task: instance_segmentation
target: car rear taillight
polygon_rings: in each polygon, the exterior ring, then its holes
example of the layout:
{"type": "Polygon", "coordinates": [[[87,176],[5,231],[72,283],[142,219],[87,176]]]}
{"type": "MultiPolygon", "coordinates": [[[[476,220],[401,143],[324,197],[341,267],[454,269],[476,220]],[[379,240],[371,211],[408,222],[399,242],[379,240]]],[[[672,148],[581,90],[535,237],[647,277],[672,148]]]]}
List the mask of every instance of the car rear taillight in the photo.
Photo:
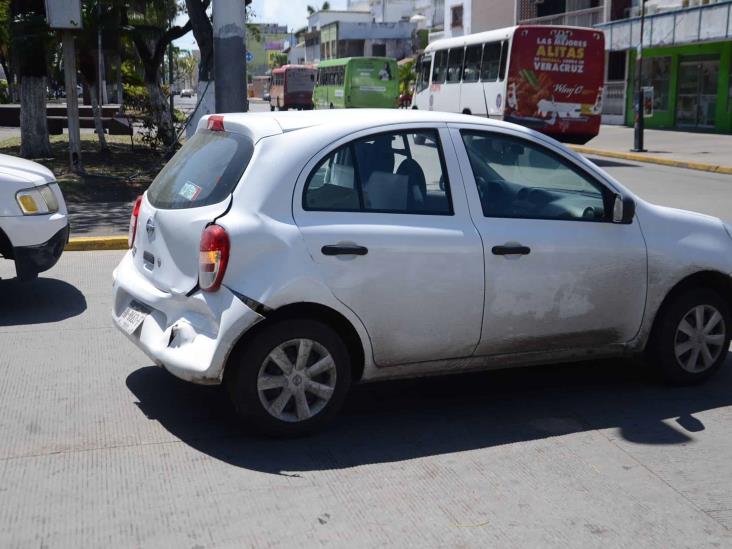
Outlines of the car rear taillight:
{"type": "Polygon", "coordinates": [[[137,225],[142,198],[142,195],[137,197],[135,201],[130,219],[130,223],[128,233],[128,247],[132,248],[135,240],[137,225]]]}
{"type": "Polygon", "coordinates": [[[224,119],[223,115],[210,115],[208,119],[207,125],[207,129],[211,131],[225,131],[224,124],[224,119]]]}
{"type": "Polygon", "coordinates": [[[199,285],[202,291],[213,292],[219,289],[228,263],[230,248],[230,243],[228,235],[224,228],[214,224],[205,228],[201,237],[199,257],[199,285]]]}

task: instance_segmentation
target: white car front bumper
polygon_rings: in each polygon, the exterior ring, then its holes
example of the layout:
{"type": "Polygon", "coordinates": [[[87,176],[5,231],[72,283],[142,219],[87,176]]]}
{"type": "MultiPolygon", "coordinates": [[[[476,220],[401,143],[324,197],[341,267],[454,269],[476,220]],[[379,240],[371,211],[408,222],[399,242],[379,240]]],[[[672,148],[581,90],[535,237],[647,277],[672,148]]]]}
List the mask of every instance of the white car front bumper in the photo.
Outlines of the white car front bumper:
{"type": "Polygon", "coordinates": [[[231,350],[241,335],[263,317],[248,307],[226,287],[222,286],[218,291],[210,293],[198,291],[191,295],[169,293],[160,290],[138,271],[132,261],[132,253],[128,252],[113,273],[113,289],[114,295],[113,318],[116,326],[154,361],[179,378],[201,384],[218,384],[222,381],[225,364],[231,350]],[[120,317],[133,300],[146,306],[151,310],[139,327],[131,333],[125,332],[120,317]]]}

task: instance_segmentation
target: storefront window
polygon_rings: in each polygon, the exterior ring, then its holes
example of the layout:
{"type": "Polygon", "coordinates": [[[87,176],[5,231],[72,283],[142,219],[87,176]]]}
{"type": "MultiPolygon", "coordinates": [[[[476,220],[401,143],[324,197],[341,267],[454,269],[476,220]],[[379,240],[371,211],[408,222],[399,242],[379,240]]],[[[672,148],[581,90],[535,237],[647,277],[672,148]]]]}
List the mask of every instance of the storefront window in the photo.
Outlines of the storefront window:
{"type": "Polygon", "coordinates": [[[653,111],[668,111],[669,86],[671,66],[671,57],[652,57],[643,59],[642,77],[642,86],[653,86],[653,111]]]}

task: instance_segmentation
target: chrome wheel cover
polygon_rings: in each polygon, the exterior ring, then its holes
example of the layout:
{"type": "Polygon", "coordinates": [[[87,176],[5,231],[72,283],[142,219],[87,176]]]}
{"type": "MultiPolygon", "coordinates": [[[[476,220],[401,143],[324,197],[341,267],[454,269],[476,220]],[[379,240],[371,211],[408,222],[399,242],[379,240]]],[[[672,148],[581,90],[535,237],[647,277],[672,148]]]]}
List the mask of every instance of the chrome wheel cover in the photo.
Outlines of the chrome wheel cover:
{"type": "Polygon", "coordinates": [[[335,362],[329,352],[319,343],[310,339],[303,338],[285,341],[273,349],[267,356],[260,367],[257,379],[257,389],[260,401],[270,415],[279,420],[292,423],[308,420],[321,412],[333,396],[337,379],[335,362]]]}

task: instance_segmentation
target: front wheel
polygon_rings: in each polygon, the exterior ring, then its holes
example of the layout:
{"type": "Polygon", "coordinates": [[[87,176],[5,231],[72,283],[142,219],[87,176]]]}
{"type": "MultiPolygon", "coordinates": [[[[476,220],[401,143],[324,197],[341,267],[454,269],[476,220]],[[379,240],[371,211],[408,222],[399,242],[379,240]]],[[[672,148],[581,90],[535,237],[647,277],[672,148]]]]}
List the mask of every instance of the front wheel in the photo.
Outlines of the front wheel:
{"type": "Polygon", "coordinates": [[[349,353],[341,338],[332,328],[318,321],[303,319],[294,319],[279,322],[266,329],[233,354],[227,366],[226,384],[230,398],[239,417],[260,432],[272,436],[300,436],[320,430],[336,416],[342,405],[351,383],[351,371],[349,353]]]}
{"type": "Polygon", "coordinates": [[[721,367],[728,354],[732,326],[729,305],[717,292],[707,289],[696,289],[677,296],[664,309],[654,328],[654,333],[648,350],[652,361],[667,380],[677,384],[689,384],[699,382],[709,377],[721,367]]]}

